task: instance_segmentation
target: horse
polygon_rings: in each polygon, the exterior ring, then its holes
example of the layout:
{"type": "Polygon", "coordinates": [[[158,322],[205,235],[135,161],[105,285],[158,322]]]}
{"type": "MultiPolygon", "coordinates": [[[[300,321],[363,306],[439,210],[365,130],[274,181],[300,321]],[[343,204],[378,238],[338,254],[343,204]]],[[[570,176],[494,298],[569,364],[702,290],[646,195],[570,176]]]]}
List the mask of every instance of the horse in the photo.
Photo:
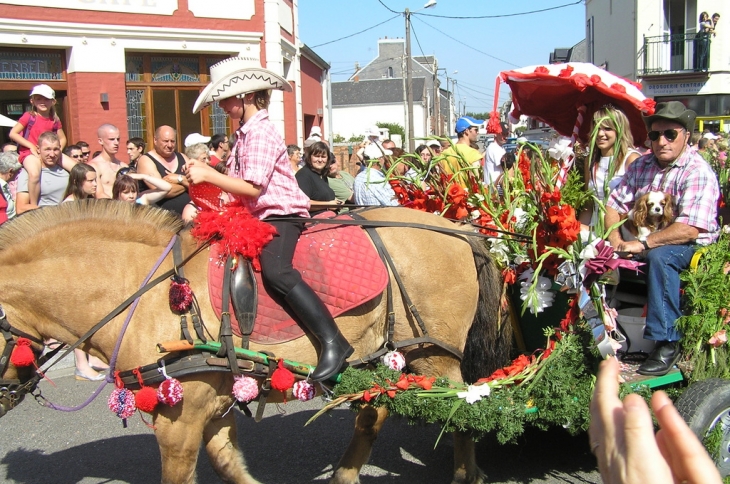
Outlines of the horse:
{"type": "MultiPolygon", "coordinates": [[[[0,230],[0,304],[10,326],[39,340],[54,339],[71,345],[137,289],[176,232],[182,237],[184,257],[194,253],[199,244],[177,218],[162,209],[118,202],[89,200],[35,210],[4,225],[0,230]]],[[[436,345],[420,345],[402,349],[410,369],[415,373],[472,382],[509,362],[512,336],[502,300],[502,276],[479,239],[409,227],[384,227],[377,230],[432,337],[464,351],[463,361],[436,345]]],[[[224,482],[246,484],[258,482],[249,474],[237,438],[233,412],[226,412],[235,402],[232,395],[233,377],[229,372],[196,373],[181,378],[184,400],[176,406],[158,405],[151,416],[161,456],[163,483],[194,483],[198,450],[203,443],[213,467],[224,482]]],[[[169,310],[168,284],[159,284],[142,296],[121,343],[116,364],[117,370],[127,370],[156,362],[160,357],[155,343],[180,339],[180,318],[169,310]]],[[[335,319],[339,327],[355,349],[354,359],[379,350],[386,340],[387,297],[383,294],[335,319]]],[[[357,413],[352,440],[333,472],[332,483],[349,484],[359,482],[360,469],[368,461],[373,444],[387,416],[387,410],[366,405],[357,413]]],[[[184,273],[198,299],[202,318],[215,338],[219,330],[209,323],[217,320],[208,299],[207,271],[208,257],[205,249],[187,262],[184,273]]],[[[468,434],[455,432],[453,483],[483,483],[484,475],[476,464],[474,442],[468,434]]],[[[459,227],[437,216],[404,208],[391,207],[368,210],[361,215],[370,221],[387,221],[454,229],[459,227]]],[[[127,312],[112,319],[81,346],[83,350],[109,362],[127,312]]],[[[313,364],[318,360],[313,338],[308,335],[289,342],[271,345],[251,345],[251,350],[266,351],[291,360],[313,364]]],[[[395,341],[418,337],[418,328],[394,283],[395,341]]],[[[7,365],[0,379],[28,379],[29,368],[7,365]]],[[[16,404],[0,391],[0,416],[16,404]]],[[[165,257],[155,276],[173,268],[172,256],[165,257]]]]}

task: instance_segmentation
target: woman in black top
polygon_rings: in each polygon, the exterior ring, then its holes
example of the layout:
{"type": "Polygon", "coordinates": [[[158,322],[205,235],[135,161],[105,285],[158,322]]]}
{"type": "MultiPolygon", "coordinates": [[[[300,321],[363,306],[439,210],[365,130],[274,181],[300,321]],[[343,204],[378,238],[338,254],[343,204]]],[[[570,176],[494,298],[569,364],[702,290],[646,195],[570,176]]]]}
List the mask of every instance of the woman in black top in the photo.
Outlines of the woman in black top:
{"type": "Polygon", "coordinates": [[[329,148],[324,142],[316,142],[309,148],[305,154],[304,159],[305,166],[297,172],[295,176],[300,188],[310,198],[310,213],[313,215],[322,212],[335,205],[342,204],[336,198],[334,192],[330,187],[327,181],[327,175],[329,168],[329,148]]]}

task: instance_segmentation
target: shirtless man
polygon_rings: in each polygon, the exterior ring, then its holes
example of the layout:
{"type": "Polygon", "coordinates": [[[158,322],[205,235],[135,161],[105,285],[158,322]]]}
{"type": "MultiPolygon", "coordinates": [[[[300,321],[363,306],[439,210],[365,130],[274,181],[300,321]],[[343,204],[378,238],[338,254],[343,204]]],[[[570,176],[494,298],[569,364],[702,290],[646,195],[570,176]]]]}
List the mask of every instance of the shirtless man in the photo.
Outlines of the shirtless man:
{"type": "MultiPolygon", "coordinates": [[[[191,201],[188,192],[188,182],[182,171],[188,160],[184,154],[174,151],[177,145],[176,138],[176,132],[172,127],[163,125],[157,128],[154,137],[154,149],[139,158],[137,162],[137,172],[157,178],[161,178],[172,184],[172,188],[162,201],[158,202],[158,206],[175,212],[181,215],[184,208],[191,201]]],[[[151,190],[156,188],[150,185],[151,190]]]]}
{"type": "Polygon", "coordinates": [[[118,128],[110,124],[103,124],[97,130],[99,144],[102,146],[102,153],[87,163],[95,168],[98,175],[98,183],[97,187],[96,198],[112,198],[112,188],[116,178],[116,175],[120,168],[128,166],[128,164],[116,158],[120,143],[120,136],[118,128]]]}

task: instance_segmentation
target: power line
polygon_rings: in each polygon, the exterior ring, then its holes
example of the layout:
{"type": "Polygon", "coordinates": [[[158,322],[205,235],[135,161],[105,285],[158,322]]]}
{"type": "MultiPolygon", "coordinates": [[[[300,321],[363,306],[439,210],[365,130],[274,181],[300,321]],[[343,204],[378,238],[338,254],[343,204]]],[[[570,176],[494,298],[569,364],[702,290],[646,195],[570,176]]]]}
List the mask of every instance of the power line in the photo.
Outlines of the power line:
{"type": "Polygon", "coordinates": [[[422,55],[422,57],[426,58],[427,57],[422,48],[419,40],[414,28],[413,27],[412,22],[411,25],[411,30],[415,38],[420,51],[422,55]]]}
{"type": "Polygon", "coordinates": [[[433,29],[445,36],[466,47],[486,56],[511,66],[519,68],[520,66],[487,53],[475,48],[474,47],[455,38],[419,18],[418,20],[433,29]]]}
{"type": "Polygon", "coordinates": [[[309,47],[311,48],[316,48],[350,38],[365,32],[371,30],[392,20],[400,16],[400,12],[398,14],[384,21],[372,26],[362,30],[346,36],[336,39],[320,44],[309,47]]]}
{"type": "Polygon", "coordinates": [[[581,3],[585,0],[578,0],[574,2],[553,7],[530,11],[508,14],[463,17],[461,16],[449,16],[424,13],[417,13],[413,12],[414,15],[418,15],[438,18],[453,19],[487,19],[511,17],[520,16],[549,11],[576,5],[581,3]]]}
{"type": "Polygon", "coordinates": [[[395,13],[399,15],[402,15],[403,12],[398,12],[393,10],[389,7],[382,2],[384,1],[378,0],[380,4],[388,10],[393,13],[395,13]]]}

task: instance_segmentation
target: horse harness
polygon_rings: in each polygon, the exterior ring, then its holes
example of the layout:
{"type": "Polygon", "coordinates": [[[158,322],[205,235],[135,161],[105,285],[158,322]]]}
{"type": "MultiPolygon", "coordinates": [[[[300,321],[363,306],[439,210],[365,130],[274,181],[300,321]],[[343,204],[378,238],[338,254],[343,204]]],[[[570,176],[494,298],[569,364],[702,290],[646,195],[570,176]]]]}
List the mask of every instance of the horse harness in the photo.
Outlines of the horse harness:
{"type": "MultiPolygon", "coordinates": [[[[265,378],[256,420],[261,419],[271,377],[278,359],[269,353],[240,355],[233,344],[229,305],[232,305],[242,334],[244,349],[248,349],[248,344],[256,314],[256,284],[250,263],[241,256],[227,258],[223,286],[223,305],[219,338],[220,344],[218,352],[202,351],[184,351],[164,357],[156,362],[136,369],[119,372],[120,381],[129,389],[138,389],[144,384],[158,384],[165,380],[166,376],[177,377],[206,372],[224,372],[239,375],[243,372],[259,378],[265,378]]],[[[392,273],[409,313],[413,316],[422,334],[405,340],[395,341],[395,317],[392,285],[389,278],[386,291],[387,307],[387,320],[385,342],[381,349],[349,362],[350,366],[364,366],[372,363],[389,351],[410,346],[436,345],[459,359],[463,357],[461,350],[430,336],[423,320],[409,295],[392,259],[376,230],[379,227],[402,227],[426,229],[455,236],[485,236],[477,233],[418,224],[368,220],[351,211],[354,220],[331,219],[316,219],[309,223],[328,223],[338,225],[359,225],[366,230],[384,263],[392,273]]],[[[15,337],[24,337],[41,346],[43,341],[11,326],[0,304],[0,331],[6,342],[0,361],[0,417],[20,403],[26,394],[33,394],[41,405],[43,398],[39,392],[35,394],[38,382],[42,379],[42,373],[37,371],[28,379],[2,379],[8,367],[12,351],[16,344],[15,337]],[[2,403],[4,399],[10,402],[8,408],[2,403]]],[[[62,359],[122,312],[145,293],[166,279],[177,278],[184,281],[184,266],[201,251],[208,247],[213,240],[207,240],[186,258],[182,257],[181,237],[176,233],[172,247],[174,267],[147,283],[113,310],[73,344],[67,347],[62,359]]],[[[194,297],[189,312],[197,340],[206,343],[205,326],[200,315],[199,305],[194,297]]],[[[187,315],[183,313],[180,317],[181,338],[191,345],[194,341],[188,328],[187,315]]],[[[38,358],[38,367],[53,358],[63,347],[59,346],[38,358]]],[[[250,416],[248,409],[243,406],[242,410],[250,416]]]]}

